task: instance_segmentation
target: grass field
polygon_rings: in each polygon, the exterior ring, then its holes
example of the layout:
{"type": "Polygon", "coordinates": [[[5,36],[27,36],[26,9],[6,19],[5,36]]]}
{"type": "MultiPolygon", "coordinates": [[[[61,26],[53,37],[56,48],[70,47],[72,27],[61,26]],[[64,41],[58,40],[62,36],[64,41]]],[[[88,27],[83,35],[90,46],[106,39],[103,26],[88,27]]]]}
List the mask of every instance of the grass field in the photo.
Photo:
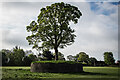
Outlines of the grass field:
{"type": "Polygon", "coordinates": [[[119,78],[120,74],[118,74],[120,70],[120,68],[116,67],[86,67],[82,68],[84,69],[84,72],[82,73],[36,73],[30,72],[30,67],[2,67],[2,80],[119,80],[119,78]]]}

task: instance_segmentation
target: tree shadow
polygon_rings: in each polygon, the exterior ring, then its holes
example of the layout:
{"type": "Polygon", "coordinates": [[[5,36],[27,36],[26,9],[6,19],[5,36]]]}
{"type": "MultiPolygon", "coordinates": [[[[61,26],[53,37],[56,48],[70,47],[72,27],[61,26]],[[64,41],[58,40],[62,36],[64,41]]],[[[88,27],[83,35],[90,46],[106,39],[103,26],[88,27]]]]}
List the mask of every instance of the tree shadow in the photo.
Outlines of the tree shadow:
{"type": "Polygon", "coordinates": [[[74,73],[69,73],[69,74],[82,75],[108,75],[104,73],[100,73],[90,72],[86,72],[82,71],[84,72],[74,73]]]}

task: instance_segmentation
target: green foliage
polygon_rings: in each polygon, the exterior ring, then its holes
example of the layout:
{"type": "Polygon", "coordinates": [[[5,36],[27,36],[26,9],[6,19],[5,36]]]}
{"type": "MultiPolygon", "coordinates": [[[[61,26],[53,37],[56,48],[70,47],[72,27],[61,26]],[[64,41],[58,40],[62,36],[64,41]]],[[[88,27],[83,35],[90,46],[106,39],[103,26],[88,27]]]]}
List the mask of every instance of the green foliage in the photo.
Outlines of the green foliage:
{"type": "Polygon", "coordinates": [[[22,59],[25,55],[25,53],[23,49],[20,49],[20,47],[18,48],[17,46],[14,48],[13,49],[14,61],[15,65],[22,65],[22,59]]]}
{"type": "Polygon", "coordinates": [[[11,52],[11,51],[6,49],[2,49],[0,52],[0,54],[3,54],[1,55],[2,59],[1,57],[2,61],[2,66],[6,66],[8,64],[9,58],[8,54],[12,53],[11,52]]]}
{"type": "Polygon", "coordinates": [[[75,56],[69,55],[68,54],[67,59],[70,61],[75,61],[76,60],[75,56]]]}
{"type": "Polygon", "coordinates": [[[22,61],[23,61],[24,66],[30,66],[30,65],[32,61],[30,58],[31,57],[25,56],[22,61]]]}
{"type": "Polygon", "coordinates": [[[104,60],[107,65],[113,65],[115,62],[115,58],[114,60],[113,53],[111,52],[105,52],[104,55],[104,60]]]}
{"type": "Polygon", "coordinates": [[[73,64],[80,63],[80,62],[68,61],[64,61],[59,60],[55,61],[36,61],[31,63],[53,63],[57,64],[60,63],[64,63],[73,64]]]}
{"type": "Polygon", "coordinates": [[[54,56],[51,52],[51,50],[50,52],[47,48],[47,50],[43,50],[42,56],[43,58],[43,60],[53,60],[54,56]]]}
{"type": "MultiPolygon", "coordinates": [[[[78,59],[77,57],[78,61],[82,61],[85,62],[83,61],[87,62],[89,58],[89,56],[84,52],[80,52],[79,55],[78,59]]],[[[78,55],[77,54],[77,56],[78,56],[78,55]]]]}
{"type": "Polygon", "coordinates": [[[8,64],[19,66],[19,65],[23,65],[23,64],[22,60],[25,55],[25,53],[23,49],[19,49],[21,48],[17,46],[14,47],[16,48],[13,48],[12,52],[8,54],[9,58],[10,59],[8,64]]]}
{"type": "Polygon", "coordinates": [[[5,66],[30,66],[31,62],[33,61],[37,61],[37,59],[36,55],[33,55],[32,51],[30,51],[30,50],[25,52],[24,50],[17,46],[15,46],[12,50],[2,49],[0,52],[1,55],[2,53],[2,65],[5,66]],[[32,54],[30,54],[31,52],[32,54]]]}
{"type": "MultiPolygon", "coordinates": [[[[65,55],[60,52],[58,52],[58,60],[65,60],[64,56],[65,55]]],[[[55,55],[55,54],[54,53],[54,55],[55,55]]]]}
{"type": "Polygon", "coordinates": [[[88,64],[93,66],[94,65],[95,67],[97,60],[97,59],[93,57],[90,57],[88,60],[88,64]]]}
{"type": "Polygon", "coordinates": [[[53,4],[50,6],[46,6],[46,8],[42,8],[37,20],[37,22],[33,21],[31,22],[29,26],[26,27],[28,28],[26,28],[28,32],[32,32],[32,35],[28,36],[26,39],[28,40],[29,44],[29,45],[33,45],[33,49],[34,48],[38,50],[45,48],[46,49],[54,49],[55,51],[55,60],[58,60],[58,47],[61,48],[63,48],[67,46],[67,45],[71,45],[73,43],[76,36],[74,33],[73,35],[74,31],[74,30],[69,27],[69,24],[72,20],[72,22],[77,23],[79,18],[81,18],[79,17],[83,15],[81,13],[78,9],[78,8],[69,4],[66,4],[62,2],[61,3],[57,3],[53,4]],[[41,45],[38,44],[42,43],[41,44],[41,45]]]}
{"type": "Polygon", "coordinates": [[[2,66],[5,66],[7,64],[8,58],[5,52],[4,51],[0,51],[0,54],[2,54],[2,66]]]}
{"type": "Polygon", "coordinates": [[[37,56],[33,54],[29,54],[28,57],[29,57],[31,61],[36,61],[37,60],[37,56]]]}
{"type": "Polygon", "coordinates": [[[37,61],[37,59],[36,55],[30,54],[29,55],[24,57],[23,60],[24,66],[30,66],[31,62],[36,61],[37,61]]]}

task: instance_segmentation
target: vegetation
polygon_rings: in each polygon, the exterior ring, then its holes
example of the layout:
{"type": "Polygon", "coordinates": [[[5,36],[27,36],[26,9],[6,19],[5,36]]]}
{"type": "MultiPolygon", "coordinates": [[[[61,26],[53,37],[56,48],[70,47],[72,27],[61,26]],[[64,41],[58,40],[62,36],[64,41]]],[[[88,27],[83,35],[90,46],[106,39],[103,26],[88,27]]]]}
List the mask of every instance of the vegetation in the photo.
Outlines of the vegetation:
{"type": "Polygon", "coordinates": [[[54,58],[54,56],[52,52],[48,50],[43,50],[43,53],[42,54],[43,60],[53,60],[54,58]]]}
{"type": "Polygon", "coordinates": [[[38,80],[39,77],[39,80],[81,80],[79,79],[86,80],[101,80],[99,79],[104,80],[118,80],[118,79],[120,76],[120,74],[118,74],[118,70],[120,70],[120,68],[116,67],[85,67],[83,68],[85,72],[83,73],[34,73],[30,72],[30,67],[2,67],[2,77],[3,79],[1,80],[22,80],[20,79],[27,80],[25,79],[30,80],[38,80]]]}
{"type": "Polygon", "coordinates": [[[78,61],[87,62],[89,58],[89,57],[85,52],[80,52],[78,55],[77,61],[78,59],[78,61]]]}
{"type": "Polygon", "coordinates": [[[69,61],[75,61],[75,57],[71,55],[68,55],[67,58],[69,61]]]}
{"type": "Polygon", "coordinates": [[[5,66],[30,66],[31,62],[33,61],[37,61],[37,59],[36,55],[32,54],[32,53],[31,51],[28,55],[28,51],[27,54],[24,50],[17,46],[16,46],[11,50],[2,49],[0,52],[1,55],[2,53],[2,63],[3,61],[2,65],[5,66]]]}
{"type": "Polygon", "coordinates": [[[69,61],[74,61],[81,62],[86,65],[95,66],[96,66],[97,60],[95,57],[90,57],[89,59],[89,55],[84,52],[80,52],[79,54],[76,54],[76,56],[68,55],[67,57],[69,61]]]}
{"type": "Polygon", "coordinates": [[[36,61],[31,63],[57,63],[55,64],[62,63],[66,63],[73,64],[80,63],[80,62],[68,61],[63,61],[59,60],[61,61],[57,60],[58,61],[36,61]]]}
{"type": "MultiPolygon", "coordinates": [[[[42,53],[39,53],[38,57],[39,61],[50,60],[55,60],[55,54],[50,51],[47,49],[45,49],[45,51],[44,49],[42,53]]],[[[64,55],[60,52],[58,52],[58,60],[65,60],[64,55]]]]}
{"type": "Polygon", "coordinates": [[[88,60],[88,64],[94,66],[96,66],[97,59],[93,57],[90,57],[88,60]]]}
{"type": "Polygon", "coordinates": [[[5,53],[5,52],[2,51],[1,53],[2,55],[2,64],[3,66],[7,64],[7,61],[8,59],[5,53]]]}
{"type": "MultiPolygon", "coordinates": [[[[19,47],[17,46],[15,46],[12,50],[2,49],[0,52],[1,55],[2,53],[2,65],[5,66],[30,66],[31,62],[36,61],[45,61],[49,60],[49,61],[51,60],[52,62],[55,58],[54,55],[55,57],[55,53],[53,53],[48,49],[43,50],[43,52],[38,54],[39,55],[34,55],[34,54],[31,50],[27,50],[25,51],[19,47]]],[[[69,61],[77,62],[81,62],[83,65],[84,66],[108,66],[106,65],[111,66],[111,65],[115,66],[119,66],[119,60],[116,64],[115,62],[114,64],[114,59],[113,61],[113,63],[111,60],[115,58],[113,56],[113,54],[110,56],[110,55],[108,56],[108,54],[106,58],[107,62],[111,63],[113,64],[108,64],[103,61],[96,61],[98,60],[94,57],[90,57],[89,59],[89,55],[84,52],[79,52],[81,53],[74,55],[76,56],[68,55],[67,57],[69,61]],[[111,59],[109,57],[109,56],[111,57],[112,57],[111,59]]],[[[59,62],[60,60],[65,61],[64,55],[60,52],[58,52],[58,58],[59,62]]]]}
{"type": "Polygon", "coordinates": [[[37,20],[37,22],[33,21],[31,22],[29,26],[27,26],[27,30],[28,32],[32,32],[32,35],[28,36],[26,39],[28,40],[29,44],[29,45],[33,45],[33,49],[34,48],[38,50],[43,49],[54,49],[55,51],[55,60],[58,60],[58,48],[63,48],[67,46],[67,45],[71,45],[73,43],[76,36],[74,33],[73,35],[74,31],[74,30],[69,27],[69,24],[72,20],[75,23],[77,23],[79,18],[81,18],[79,17],[83,15],[81,13],[78,9],[78,8],[69,4],[66,4],[62,2],[61,3],[57,3],[53,4],[50,6],[46,6],[46,8],[42,8],[37,20]]]}
{"type": "MultiPolygon", "coordinates": [[[[2,53],[2,65],[5,66],[13,66],[11,67],[2,67],[2,80],[26,80],[24,79],[30,80],[34,80],[39,79],[39,80],[43,79],[60,80],[77,80],[75,79],[82,80],[97,80],[100,78],[102,78],[102,80],[118,80],[120,75],[118,72],[120,69],[119,67],[84,67],[84,72],[79,73],[34,73],[30,71],[30,67],[12,67],[15,66],[30,66],[31,62],[34,64],[35,63],[54,63],[55,65],[59,63],[73,64],[73,69],[75,69],[76,71],[80,70],[80,66],[76,66],[79,68],[76,70],[75,66],[76,63],[81,63],[84,65],[97,66],[95,65],[100,66],[113,65],[115,62],[115,60],[112,52],[105,52],[104,55],[104,61],[96,61],[98,60],[94,57],[90,57],[89,59],[89,55],[84,52],[79,52],[81,53],[74,55],[76,56],[69,55],[66,57],[70,60],[69,61],[65,61],[64,55],[60,52],[59,53],[58,48],[62,48],[66,47],[74,42],[76,35],[73,33],[76,31],[69,26],[71,22],[74,22],[74,24],[78,23],[78,19],[82,16],[82,14],[78,8],[69,4],[66,4],[62,2],[60,3],[56,3],[41,9],[40,11],[41,11],[39,15],[38,16],[37,23],[36,21],[32,21],[29,26],[26,27],[26,30],[31,33],[33,33],[31,35],[26,37],[29,43],[29,45],[33,45],[32,49],[33,48],[34,48],[39,51],[38,52],[42,51],[43,52],[38,54],[40,55],[34,55],[34,54],[31,50],[29,51],[25,51],[19,47],[17,46],[15,46],[12,50],[2,49],[0,52],[0,56],[2,53]],[[54,49],[55,53],[51,53],[50,49],[54,49]]],[[[59,69],[57,66],[58,70],[65,72],[63,71],[67,69],[63,67],[62,68],[61,70],[61,65],[59,69]]],[[[51,70],[52,70],[51,67],[55,69],[53,66],[48,67],[48,64],[46,67],[51,70]]],[[[69,65],[67,66],[68,72],[69,72],[71,68],[69,65]]],[[[120,65],[120,61],[119,62],[118,60],[117,65],[120,65]]],[[[37,71],[39,69],[35,67],[37,71]]]]}
{"type": "Polygon", "coordinates": [[[113,53],[111,52],[105,52],[104,55],[104,60],[107,65],[113,65],[115,62],[115,58],[114,60],[113,53]]]}

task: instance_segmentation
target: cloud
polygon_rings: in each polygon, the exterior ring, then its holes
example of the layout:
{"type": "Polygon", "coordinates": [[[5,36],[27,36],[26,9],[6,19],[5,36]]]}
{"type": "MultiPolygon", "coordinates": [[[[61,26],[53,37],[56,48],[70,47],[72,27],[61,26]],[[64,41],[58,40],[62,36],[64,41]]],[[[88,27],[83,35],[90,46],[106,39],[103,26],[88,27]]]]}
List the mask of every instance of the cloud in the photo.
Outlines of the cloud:
{"type": "MultiPolygon", "coordinates": [[[[97,57],[97,59],[102,60],[103,60],[103,53],[107,51],[111,51],[113,52],[116,59],[117,59],[118,55],[118,25],[117,20],[118,14],[116,10],[116,12],[112,13],[109,15],[105,15],[101,13],[98,14],[99,11],[97,12],[92,11],[90,7],[90,4],[88,3],[76,3],[78,4],[79,4],[78,6],[83,14],[83,15],[79,21],[80,22],[76,25],[77,26],[73,25],[70,26],[76,26],[74,27],[75,31],[76,29],[76,34],[77,36],[75,40],[75,43],[72,45],[66,48],[65,47],[66,51],[64,49],[63,52],[65,51],[66,55],[70,54],[75,55],[82,51],[84,51],[91,56],[97,57]]],[[[75,3],[71,3],[74,4],[76,5],[77,4],[75,3]]],[[[116,9],[117,11],[117,6],[116,5],[116,9]]]]}
{"type": "MultiPolygon", "coordinates": [[[[113,5],[109,3],[94,3],[94,5],[99,7],[98,10],[95,10],[91,9],[91,3],[85,2],[67,2],[79,8],[83,15],[79,20],[79,23],[77,24],[73,24],[73,22],[70,26],[77,31],[75,33],[77,36],[74,43],[70,46],[69,46],[64,49],[59,49],[61,52],[65,54],[65,56],[72,54],[73,55],[77,54],[82,51],[84,51],[91,56],[93,56],[97,58],[99,60],[103,60],[103,53],[106,51],[111,51],[113,52],[116,59],[117,59],[118,49],[118,28],[117,24],[118,24],[117,20],[118,14],[117,5],[113,5]],[[102,12],[107,11],[109,12],[109,14],[105,14],[102,12]],[[111,10],[114,10],[112,13],[111,10]]],[[[40,8],[44,7],[53,3],[55,2],[48,3],[50,2],[16,2],[10,3],[4,2],[6,3],[2,3],[2,12],[0,12],[0,20],[1,18],[2,22],[0,22],[0,28],[2,31],[2,40],[3,46],[1,47],[0,45],[0,48],[10,48],[10,49],[17,45],[19,45],[23,48],[25,49],[29,49],[32,47],[28,45],[28,43],[25,38],[27,38],[25,37],[31,34],[29,33],[27,33],[26,28],[27,24],[28,26],[32,20],[36,20],[38,15],[40,12],[40,8]]]]}
{"type": "Polygon", "coordinates": [[[52,0],[53,1],[47,0],[1,0],[1,2],[118,2],[120,0],[58,0],[60,1],[52,0]]]}
{"type": "MultiPolygon", "coordinates": [[[[26,40],[26,36],[30,35],[31,34],[27,33],[26,28],[27,24],[28,26],[29,24],[32,20],[36,20],[37,17],[40,11],[40,8],[45,7],[45,6],[51,4],[49,3],[30,3],[16,2],[12,3],[7,2],[3,3],[2,4],[2,11],[0,13],[0,20],[1,18],[0,25],[0,29],[1,29],[3,33],[2,32],[3,37],[2,38],[3,48],[10,48],[10,49],[14,46],[18,45],[23,47],[27,49],[27,46],[29,49],[28,42],[26,40]]],[[[2,48],[1,46],[0,48],[2,48]]]]}

